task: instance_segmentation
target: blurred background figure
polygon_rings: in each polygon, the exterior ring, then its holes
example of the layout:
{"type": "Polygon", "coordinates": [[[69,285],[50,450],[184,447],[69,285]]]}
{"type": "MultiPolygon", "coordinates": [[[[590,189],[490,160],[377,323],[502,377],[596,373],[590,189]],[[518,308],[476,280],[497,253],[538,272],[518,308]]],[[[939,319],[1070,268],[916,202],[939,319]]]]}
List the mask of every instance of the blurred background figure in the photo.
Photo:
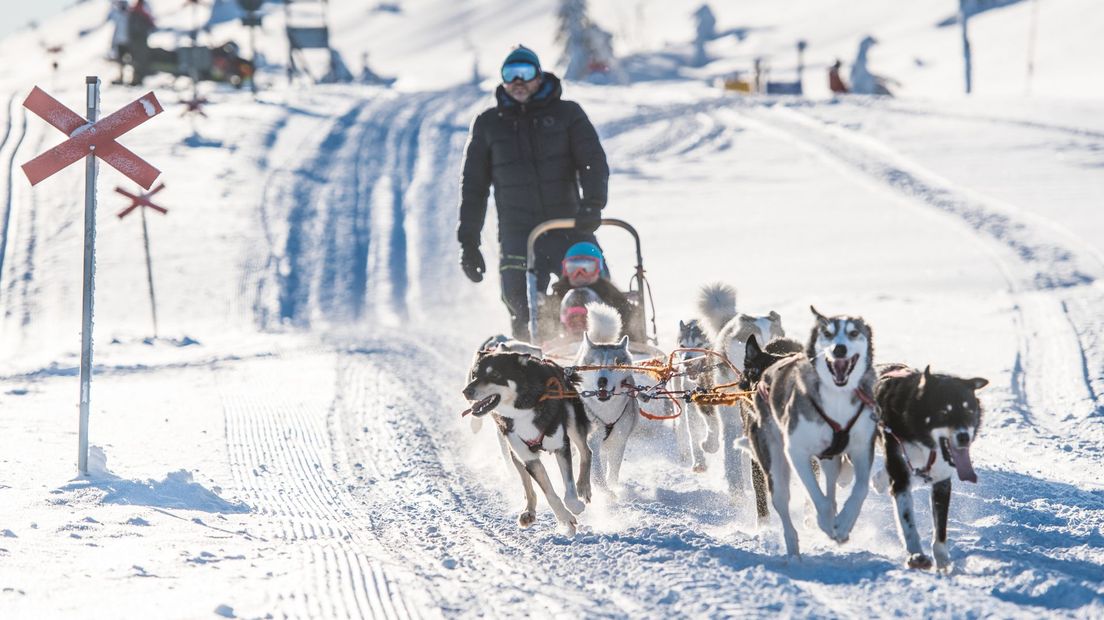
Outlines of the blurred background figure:
{"type": "Polygon", "coordinates": [[[840,70],[842,65],[841,60],[837,59],[830,67],[828,71],[828,80],[830,90],[835,94],[845,94],[849,92],[849,90],[840,75],[840,70]]]}
{"type": "Polygon", "coordinates": [[[128,13],[126,0],[114,0],[111,5],[107,20],[113,27],[111,58],[119,65],[119,77],[117,83],[121,84],[124,80],[124,67],[126,63],[126,58],[129,53],[128,34],[128,13]]]}
{"type": "Polygon", "coordinates": [[[145,77],[150,74],[150,50],[147,39],[156,26],[153,17],[146,4],[145,0],[135,0],[126,17],[128,43],[132,68],[131,85],[141,85],[145,77]]]}

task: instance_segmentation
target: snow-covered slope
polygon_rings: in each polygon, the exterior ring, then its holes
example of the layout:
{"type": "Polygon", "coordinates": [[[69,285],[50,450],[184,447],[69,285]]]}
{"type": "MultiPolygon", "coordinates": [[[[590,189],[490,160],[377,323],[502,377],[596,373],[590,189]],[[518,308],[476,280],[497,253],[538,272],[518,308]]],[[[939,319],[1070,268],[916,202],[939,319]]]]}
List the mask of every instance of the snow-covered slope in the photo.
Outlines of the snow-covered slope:
{"type": "MultiPolygon", "coordinates": [[[[729,497],[716,459],[704,475],[690,472],[667,425],[642,419],[628,451],[620,496],[597,495],[572,539],[557,532],[546,505],[529,531],[514,524],[523,497],[515,474],[504,467],[490,428],[475,436],[460,419],[462,385],[473,347],[507,325],[494,278],[473,286],[458,272],[454,236],[459,160],[469,121],[490,102],[489,83],[469,85],[475,58],[486,77],[509,44],[525,40],[554,65],[555,2],[408,0],[394,12],[350,1],[329,3],[334,40],[355,70],[365,50],[375,71],[400,78],[395,90],[360,85],[286,86],[280,67],[269,67],[260,96],[205,86],[209,119],[185,118],[169,79],[149,80],[167,111],[121,140],[164,170],[166,216],[150,219],[162,338],[151,341],[139,224],[112,216],[126,204],[110,190],[124,181],[105,166],[100,187],[92,477],[74,477],[81,252],[80,170],[67,170],[31,190],[17,165],[59,141],[61,134],[18,106],[33,83],[79,109],[84,74],[115,75],[101,56],[109,39],[104,2],[81,2],[36,32],[18,31],[3,42],[0,73],[0,617],[677,616],[1100,616],[1104,611],[1104,325],[1098,313],[1104,299],[1104,114],[1087,52],[1103,20],[1096,2],[1039,0],[1038,62],[1032,97],[1024,98],[1020,38],[1032,1],[980,14],[973,20],[978,98],[962,98],[957,32],[934,24],[953,13],[956,2],[716,2],[719,30],[748,29],[710,44],[713,63],[678,77],[610,88],[569,82],[564,90],[594,118],[613,166],[608,213],[638,226],[657,307],[660,346],[670,349],[678,320],[693,317],[698,287],[717,279],[737,285],[742,312],[781,312],[788,334],[802,340],[813,322],[807,308],[863,314],[875,330],[878,361],[900,361],[990,379],[976,460],[980,484],[956,484],[951,508],[952,574],[907,571],[888,497],[871,494],[849,543],[837,546],[813,527],[802,531],[803,560],[785,561],[778,521],[757,530],[749,500],[729,497]],[[809,100],[726,97],[708,82],[765,54],[781,74],[797,37],[809,40],[809,100]],[[880,38],[871,65],[903,83],[899,99],[826,99],[818,89],[825,62],[849,57],[868,32],[880,38]],[[65,44],[56,76],[35,55],[39,41],[65,44]]],[[[590,3],[624,54],[679,54],[688,49],[694,3],[625,0],[590,3]]],[[[261,48],[273,64],[281,60],[282,8],[271,3],[261,48]]],[[[601,233],[617,280],[628,278],[629,246],[615,233],[601,233]]],[[[191,10],[167,0],[152,2],[163,27],[187,29],[191,10]]],[[[114,109],[146,91],[106,85],[103,108],[114,109]]],[[[497,260],[492,220],[483,239],[489,264],[497,260]]],[[[931,532],[924,491],[917,503],[922,533],[931,532]]],[[[246,37],[228,21],[211,38],[246,37]]]]}

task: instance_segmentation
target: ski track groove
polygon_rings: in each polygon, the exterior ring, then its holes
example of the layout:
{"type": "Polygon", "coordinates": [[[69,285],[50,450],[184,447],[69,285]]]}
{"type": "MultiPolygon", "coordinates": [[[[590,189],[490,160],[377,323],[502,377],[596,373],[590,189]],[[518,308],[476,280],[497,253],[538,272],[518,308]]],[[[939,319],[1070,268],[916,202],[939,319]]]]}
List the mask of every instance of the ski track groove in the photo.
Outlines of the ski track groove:
{"type": "MultiPolygon", "coordinates": [[[[10,234],[14,195],[13,189],[15,160],[21,145],[26,136],[27,124],[26,112],[20,105],[21,116],[18,133],[7,159],[5,197],[2,206],[4,210],[0,222],[0,277],[0,291],[3,287],[3,278],[6,264],[7,250],[10,234]]],[[[12,93],[7,104],[6,127],[3,140],[0,144],[1,150],[10,142],[14,125],[12,107],[16,101],[16,94],[12,93]]],[[[9,287],[13,287],[14,281],[9,287]]]]}
{"type": "Polygon", "coordinates": [[[266,536],[286,543],[279,554],[306,554],[304,565],[312,568],[308,579],[277,596],[286,613],[294,613],[287,601],[302,603],[304,616],[407,618],[414,616],[402,600],[401,590],[391,587],[392,577],[379,560],[368,557],[361,550],[375,546],[351,527],[371,521],[351,503],[350,496],[326,465],[333,461],[326,427],[329,410],[325,405],[307,405],[287,400],[279,388],[253,394],[231,393],[228,387],[220,384],[225,412],[226,435],[235,485],[257,514],[268,518],[266,536]]]}
{"type": "Polygon", "coordinates": [[[934,117],[985,123],[997,125],[1019,127],[1061,134],[1076,137],[1104,140],[1104,132],[1055,124],[1013,118],[986,116],[967,113],[955,113],[944,110],[936,111],[928,111],[905,107],[899,103],[895,105],[886,105],[878,108],[894,113],[922,117],[934,117]]]}
{"type": "MultiPolygon", "coordinates": [[[[411,288],[410,243],[405,221],[414,207],[409,196],[411,187],[421,181],[421,143],[424,126],[451,91],[410,96],[384,96],[356,105],[336,119],[320,143],[317,155],[299,164],[293,173],[280,172],[280,176],[295,176],[294,188],[277,196],[288,204],[286,220],[289,230],[283,252],[275,252],[270,264],[278,265],[276,277],[280,305],[274,314],[297,325],[306,326],[318,319],[339,322],[364,318],[369,302],[374,300],[398,317],[406,316],[411,288]],[[370,287],[373,274],[378,275],[378,286],[370,287]]],[[[443,161],[430,161],[438,173],[443,161]]],[[[257,312],[258,317],[268,316],[269,311],[257,312]]]]}

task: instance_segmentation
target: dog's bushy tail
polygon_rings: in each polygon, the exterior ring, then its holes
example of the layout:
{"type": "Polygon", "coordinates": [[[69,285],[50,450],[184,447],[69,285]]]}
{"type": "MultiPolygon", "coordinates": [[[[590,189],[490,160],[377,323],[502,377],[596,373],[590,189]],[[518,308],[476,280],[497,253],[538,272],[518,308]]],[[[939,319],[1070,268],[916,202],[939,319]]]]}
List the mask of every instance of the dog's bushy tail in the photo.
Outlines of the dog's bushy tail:
{"type": "Polygon", "coordinates": [[[586,305],[587,313],[587,334],[592,343],[616,343],[620,337],[622,329],[622,323],[620,313],[614,308],[600,302],[592,302],[586,305]]]}
{"type": "Polygon", "coordinates": [[[700,312],[707,320],[714,334],[718,334],[723,327],[737,315],[736,306],[736,290],[729,285],[722,283],[713,283],[703,287],[700,292],[698,306],[700,312]]]}

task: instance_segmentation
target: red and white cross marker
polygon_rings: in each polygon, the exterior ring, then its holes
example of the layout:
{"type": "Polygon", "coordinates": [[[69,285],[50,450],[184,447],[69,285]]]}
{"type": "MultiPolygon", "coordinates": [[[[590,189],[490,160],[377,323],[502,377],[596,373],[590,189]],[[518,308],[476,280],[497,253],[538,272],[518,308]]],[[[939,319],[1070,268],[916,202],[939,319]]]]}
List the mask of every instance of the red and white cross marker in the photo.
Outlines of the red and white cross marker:
{"type": "Polygon", "coordinates": [[[134,194],[120,187],[116,187],[115,191],[131,200],[132,204],[121,211],[117,215],[120,219],[124,218],[139,207],[149,207],[163,214],[167,214],[167,209],[153,203],[150,199],[153,195],[166,188],[163,182],[149,192],[145,193],[134,194]]]}
{"type": "Polygon", "coordinates": [[[155,340],[158,336],[158,325],[156,301],[152,270],[149,236],[145,211],[148,207],[165,215],[168,210],[153,203],[150,198],[165,188],[164,182],[147,193],[135,194],[127,191],[120,187],[116,187],[115,191],[131,200],[131,205],[116,214],[121,220],[137,209],[141,216],[143,241],[147,271],[147,279],[151,304],[151,311],[154,331],[153,336],[155,340]]]}
{"type": "Polygon", "coordinates": [[[151,92],[95,123],[91,123],[59,102],[36,86],[24,102],[24,106],[47,122],[67,135],[69,139],[47,151],[23,165],[23,170],[33,186],[69,165],[91,154],[101,159],[144,188],[149,189],[160,174],[159,170],[116,142],[117,138],[163,111],[155,95],[151,92]]]}
{"type": "Polygon", "coordinates": [[[207,99],[196,95],[190,100],[181,100],[181,103],[185,105],[185,109],[181,112],[181,117],[191,113],[197,114],[207,119],[207,115],[203,109],[203,106],[211,102],[207,99]]]}
{"type": "Polygon", "coordinates": [[[92,331],[94,310],[97,158],[101,159],[148,190],[161,172],[118,143],[115,139],[163,111],[152,91],[105,118],[99,119],[100,79],[90,75],[86,80],[86,118],[69,109],[36,86],[22,105],[67,135],[68,139],[23,165],[23,170],[33,186],[71,164],[83,159],[85,163],[84,234],[80,376],[80,411],[78,435],[78,471],[83,476],[88,476],[88,431],[91,408],[91,386],[93,347],[92,331]]]}

